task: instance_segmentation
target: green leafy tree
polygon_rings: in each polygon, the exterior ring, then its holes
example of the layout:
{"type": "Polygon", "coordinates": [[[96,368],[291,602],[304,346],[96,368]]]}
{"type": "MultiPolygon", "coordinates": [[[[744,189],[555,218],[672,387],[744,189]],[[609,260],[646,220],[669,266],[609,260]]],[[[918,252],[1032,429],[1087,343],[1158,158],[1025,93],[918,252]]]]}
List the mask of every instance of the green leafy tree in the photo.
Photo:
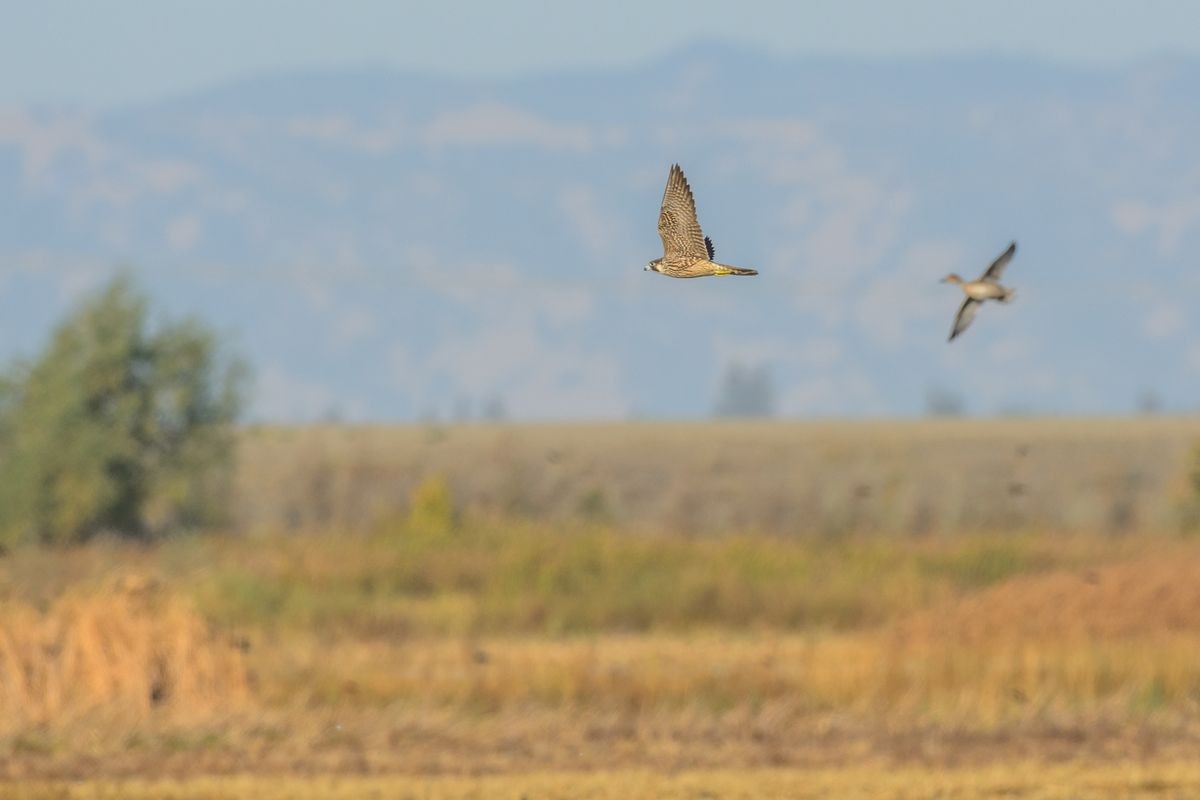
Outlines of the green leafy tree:
{"type": "Polygon", "coordinates": [[[197,321],[168,322],[151,329],[146,300],[124,275],[84,302],[54,333],[47,348],[33,363],[15,366],[0,382],[0,541],[80,542],[101,531],[143,537],[221,522],[231,477],[234,424],[240,408],[245,371],[239,361],[225,357],[213,332],[197,321]]]}

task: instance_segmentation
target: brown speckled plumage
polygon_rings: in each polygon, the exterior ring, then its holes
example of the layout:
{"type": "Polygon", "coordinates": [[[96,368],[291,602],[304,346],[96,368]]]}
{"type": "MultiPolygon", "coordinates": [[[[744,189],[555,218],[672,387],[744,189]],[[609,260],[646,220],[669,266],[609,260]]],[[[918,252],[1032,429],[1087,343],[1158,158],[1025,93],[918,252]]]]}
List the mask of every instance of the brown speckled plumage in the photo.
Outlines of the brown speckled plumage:
{"type": "Polygon", "coordinates": [[[715,254],[711,240],[703,234],[697,216],[693,194],[680,166],[676,164],[671,167],[661,204],[658,228],[664,251],[663,257],[650,262],[645,269],[678,278],[729,275],[757,275],[757,270],[721,264],[713,261],[715,254]]]}

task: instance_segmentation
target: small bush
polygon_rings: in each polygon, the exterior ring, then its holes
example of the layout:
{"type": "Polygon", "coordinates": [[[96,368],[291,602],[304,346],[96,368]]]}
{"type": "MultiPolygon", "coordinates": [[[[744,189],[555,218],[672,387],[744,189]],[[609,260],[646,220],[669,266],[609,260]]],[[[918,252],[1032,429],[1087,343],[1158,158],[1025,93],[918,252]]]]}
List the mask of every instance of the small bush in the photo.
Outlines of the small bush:
{"type": "Polygon", "coordinates": [[[410,502],[409,526],[413,529],[426,534],[445,534],[456,528],[457,516],[450,487],[444,477],[434,476],[426,479],[416,486],[412,492],[410,502]]]}

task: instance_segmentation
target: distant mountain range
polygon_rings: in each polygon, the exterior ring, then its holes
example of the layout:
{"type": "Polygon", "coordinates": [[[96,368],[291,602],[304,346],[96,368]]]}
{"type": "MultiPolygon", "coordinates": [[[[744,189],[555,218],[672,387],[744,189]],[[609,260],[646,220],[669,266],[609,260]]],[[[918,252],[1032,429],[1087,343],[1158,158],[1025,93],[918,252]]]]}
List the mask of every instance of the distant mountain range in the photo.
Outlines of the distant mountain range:
{"type": "Polygon", "coordinates": [[[1163,61],[1093,72],[1010,58],[943,58],[925,61],[780,60],[709,42],[630,70],[572,71],[492,84],[382,70],[328,71],[262,77],[141,106],[100,111],[5,108],[0,117],[0,357],[32,353],[71,301],[121,265],[134,269],[166,310],[201,314],[229,333],[257,370],[255,419],[408,419],[505,410],[517,418],[696,416],[710,413],[723,369],[769,364],[781,414],[833,416],[922,413],[928,397],[955,394],[970,412],[1119,412],[1153,391],[1170,411],[1200,406],[1200,270],[1200,61],[1163,61]],[[676,281],[641,271],[660,251],[655,219],[668,166],[683,164],[719,259],[759,268],[759,278],[676,281]],[[971,330],[951,346],[945,342],[960,296],[937,281],[948,271],[977,275],[1014,238],[1020,249],[1006,276],[1018,299],[1009,307],[984,307],[971,330]]]}

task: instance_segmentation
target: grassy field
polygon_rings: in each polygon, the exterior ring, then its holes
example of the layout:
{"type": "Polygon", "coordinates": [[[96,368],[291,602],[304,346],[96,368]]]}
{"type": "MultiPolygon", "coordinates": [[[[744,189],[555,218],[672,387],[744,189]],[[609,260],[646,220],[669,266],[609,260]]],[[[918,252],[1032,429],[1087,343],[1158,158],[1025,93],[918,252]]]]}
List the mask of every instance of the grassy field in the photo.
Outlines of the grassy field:
{"type": "Polygon", "coordinates": [[[101,543],[63,553],[29,549],[3,560],[0,644],[0,774],[9,778],[87,775],[184,775],[249,771],[357,773],[508,773],[535,770],[736,769],[864,763],[962,765],[1012,760],[1180,759],[1200,745],[1200,541],[1178,535],[1107,537],[978,534],[905,542],[889,538],[796,539],[762,535],[697,539],[671,534],[633,536],[604,528],[462,521],[443,527],[425,519],[363,535],[192,539],[144,547],[101,543]]]}
{"type": "MultiPolygon", "coordinates": [[[[400,481],[390,504],[353,524],[335,513],[321,524],[268,515],[230,534],[139,544],[99,541],[69,550],[22,549],[0,557],[0,781],[0,797],[255,796],[644,797],[1182,797],[1195,795],[1200,777],[1189,765],[1200,748],[1200,542],[1187,525],[1190,447],[1168,437],[1191,424],[1168,420],[1111,427],[1106,467],[1089,460],[1076,475],[1050,475],[1096,443],[1082,443],[1089,424],[962,423],[960,449],[921,449],[950,435],[940,424],[915,425],[883,440],[923,453],[910,469],[932,476],[951,469],[931,462],[935,452],[973,470],[997,440],[1031,439],[1025,467],[1065,492],[1099,474],[1143,473],[1126,527],[1039,524],[1027,506],[1020,525],[902,530],[868,523],[842,530],[737,526],[698,535],[628,503],[498,510],[455,479],[458,460],[488,470],[489,437],[517,436],[532,453],[550,429],[474,428],[444,432],[424,447],[462,446],[400,481]],[[257,774],[327,777],[258,782],[257,774]]],[[[317,441],[357,442],[360,431],[255,433],[259,454],[242,465],[244,487],[303,465],[299,453],[317,441]]],[[[585,458],[584,440],[598,443],[594,479],[609,491],[643,456],[644,442],[604,445],[598,428],[567,430],[559,464],[585,458]]],[[[714,440],[651,446],[721,450],[729,437],[761,438],[760,447],[728,458],[777,457],[762,426],[717,426],[714,440]]],[[[883,470],[870,456],[876,430],[845,429],[852,464],[883,470]]],[[[655,479],[665,487],[705,460],[695,456],[655,479]]],[[[350,448],[330,475],[372,460],[350,448]]],[[[836,487],[853,481],[832,467],[812,479],[836,487]]],[[[1033,495],[994,483],[994,490],[1016,504],[1033,495]]],[[[802,436],[835,446],[837,426],[802,436]]],[[[395,441],[433,434],[405,428],[395,441]]],[[[787,425],[776,438],[786,442],[801,426],[787,425]]],[[[664,442],[688,429],[665,426],[664,442]]],[[[262,489],[264,504],[284,496],[262,489]]]]}
{"type": "Polygon", "coordinates": [[[1180,503],[1194,494],[1188,475],[1200,437],[1200,417],[1147,417],[1131,419],[1037,419],[826,422],[730,422],[288,428],[264,428],[248,432],[241,441],[236,517],[242,530],[342,530],[367,528],[381,518],[405,511],[411,489],[432,475],[444,475],[465,512],[570,522],[582,520],[694,534],[752,530],[794,534],[991,532],[1023,529],[1109,533],[1172,528],[1179,524],[1180,503]]]}
{"type": "Polygon", "coordinates": [[[1183,800],[1200,794],[1200,768],[1194,762],[1165,765],[1152,770],[1134,764],[1099,767],[1048,767],[1036,764],[977,770],[940,770],[922,769],[762,770],[685,772],[668,775],[642,771],[601,773],[546,773],[478,778],[255,778],[242,776],[171,781],[97,781],[0,787],[0,797],[9,800],[137,800],[155,798],[219,800],[223,798],[319,798],[331,800],[370,797],[459,800],[542,800],[655,798],[674,800],[789,798],[796,800],[910,800],[936,797],[945,800],[986,800],[990,798],[1016,798],[1026,800],[1078,800],[1085,798],[1120,800],[1183,800]]]}

